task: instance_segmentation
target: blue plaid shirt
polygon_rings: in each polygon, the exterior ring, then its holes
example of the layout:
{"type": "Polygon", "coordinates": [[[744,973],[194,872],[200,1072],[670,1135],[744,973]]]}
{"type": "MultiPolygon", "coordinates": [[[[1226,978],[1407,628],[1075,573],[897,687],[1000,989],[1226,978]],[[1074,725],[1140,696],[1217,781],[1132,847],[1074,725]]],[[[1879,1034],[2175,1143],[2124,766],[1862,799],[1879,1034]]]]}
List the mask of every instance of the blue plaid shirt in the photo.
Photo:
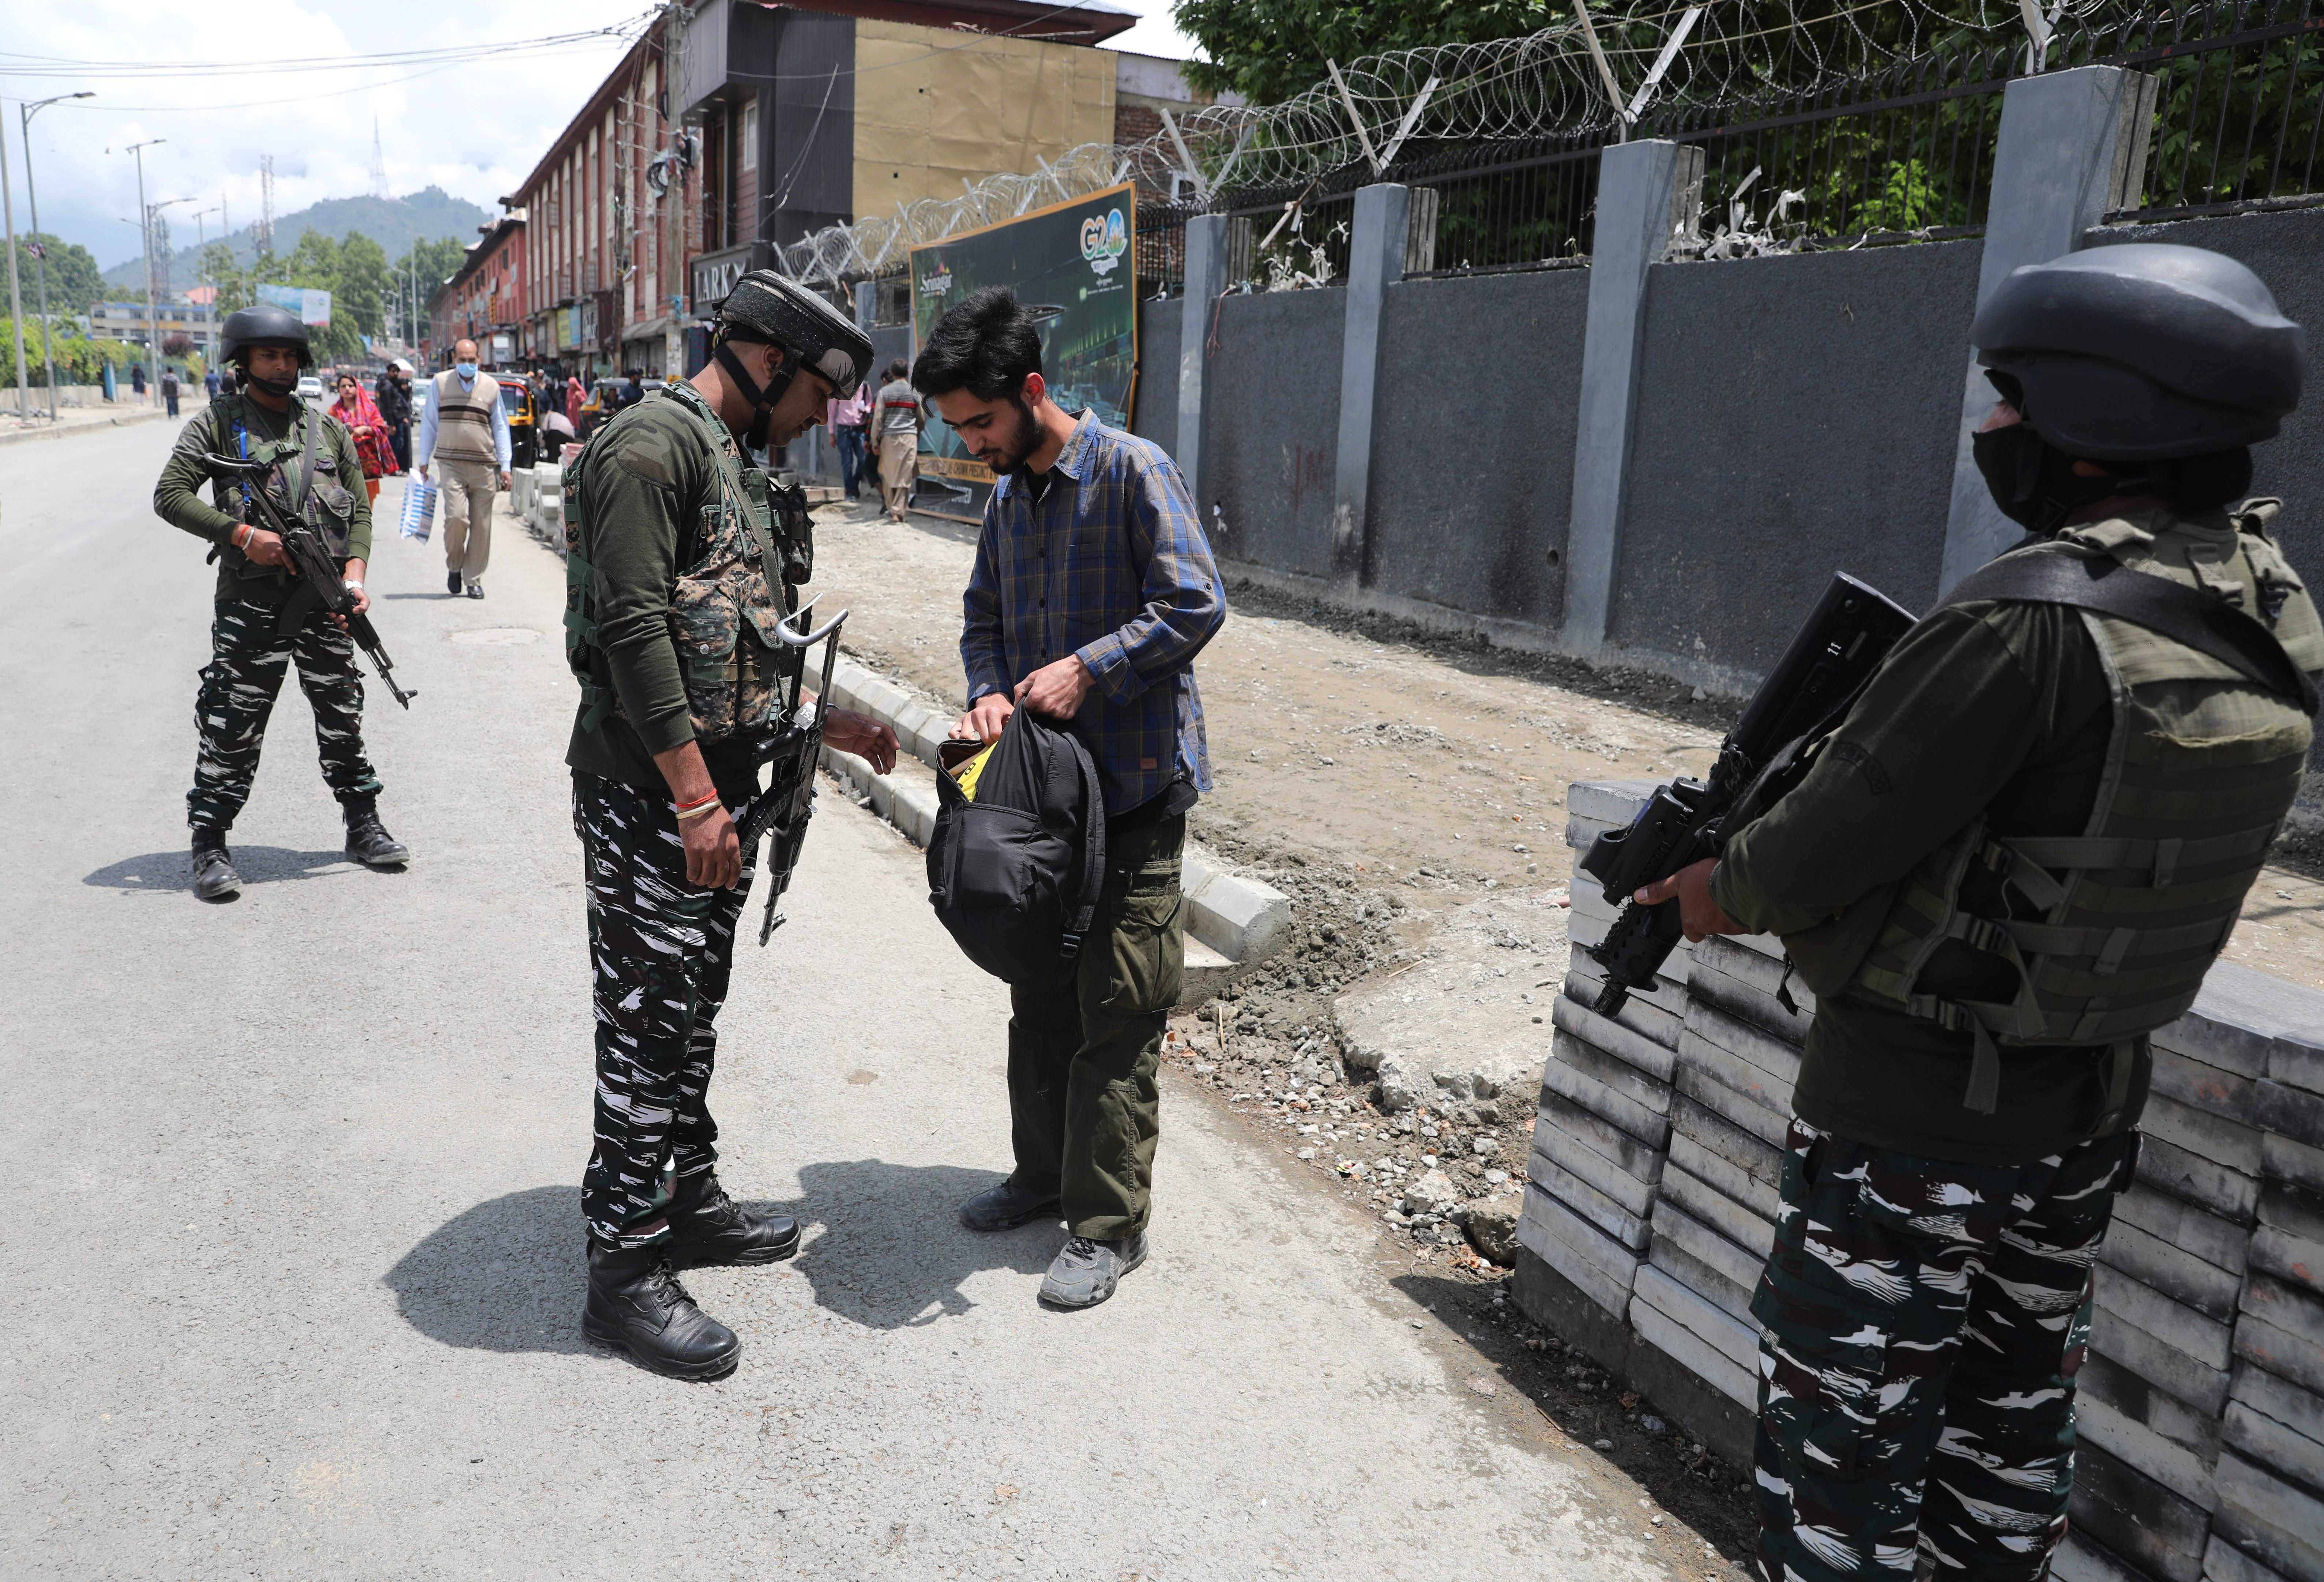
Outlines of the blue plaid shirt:
{"type": "Polygon", "coordinates": [[[1204,715],[1191,661],[1224,622],[1224,609],[1215,563],[1183,477],[1168,455],[1151,442],[1104,426],[1084,412],[1058,458],[1038,505],[1015,475],[1001,477],[988,502],[964,606],[962,652],[970,701],[996,691],[1008,695],[1030,673],[1069,653],[1077,656],[1096,681],[1073,724],[1102,772],[1109,817],[1142,806],[1183,772],[1201,791],[1212,789],[1204,715]]]}

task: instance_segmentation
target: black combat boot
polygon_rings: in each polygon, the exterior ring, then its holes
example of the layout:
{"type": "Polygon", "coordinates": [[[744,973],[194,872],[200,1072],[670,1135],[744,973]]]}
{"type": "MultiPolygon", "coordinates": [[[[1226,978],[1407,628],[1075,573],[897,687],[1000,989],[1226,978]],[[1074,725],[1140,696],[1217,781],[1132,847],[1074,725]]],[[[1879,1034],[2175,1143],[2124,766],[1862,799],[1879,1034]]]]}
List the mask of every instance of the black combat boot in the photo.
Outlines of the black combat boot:
{"type": "Polygon", "coordinates": [[[242,882],[232,865],[226,845],[226,831],[214,828],[196,827],[191,837],[191,868],[194,893],[205,902],[231,900],[238,896],[242,882]]]}
{"type": "Polygon", "coordinates": [[[670,1272],[663,1245],[622,1250],[604,1249],[592,1242],[588,1248],[588,1286],[583,1318],[584,1336],[594,1342],[624,1351],[644,1368],[675,1378],[697,1381],[719,1378],[733,1369],[741,1348],[737,1336],[702,1311],[670,1272]]]}
{"type": "Polygon", "coordinates": [[[346,851],[350,857],[369,867],[391,867],[408,864],[410,855],[407,847],[388,835],[376,813],[374,800],[367,798],[345,804],[345,817],[347,831],[346,851]]]}
{"type": "Polygon", "coordinates": [[[797,1252],[800,1239],[799,1226],[791,1217],[753,1216],[732,1201],[709,1173],[681,1182],[668,1211],[674,1236],[669,1249],[673,1266],[684,1268],[709,1264],[761,1264],[788,1259],[797,1252]]]}

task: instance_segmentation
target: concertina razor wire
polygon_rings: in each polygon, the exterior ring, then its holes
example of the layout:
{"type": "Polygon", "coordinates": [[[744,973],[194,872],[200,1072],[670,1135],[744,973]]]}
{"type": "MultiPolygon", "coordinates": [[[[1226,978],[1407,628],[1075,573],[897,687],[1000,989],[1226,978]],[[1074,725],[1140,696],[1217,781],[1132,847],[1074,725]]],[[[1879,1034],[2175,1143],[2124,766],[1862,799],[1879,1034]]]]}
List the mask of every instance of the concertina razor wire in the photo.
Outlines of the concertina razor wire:
{"type": "Polygon", "coordinates": [[[1265,106],[1206,105],[1173,114],[1156,135],[1137,144],[1084,143],[1028,173],[998,174],[964,187],[961,196],[899,203],[895,213],[829,227],[776,250],[779,268],[798,281],[836,286],[903,264],[908,248],[1135,180],[1148,190],[1191,186],[1198,207],[1216,207],[1220,194],[1294,188],[1355,163],[1381,174],[1407,149],[1602,134],[1612,139],[1654,106],[1719,106],[1776,92],[1800,95],[1855,79],[1938,49],[2023,42],[2026,70],[2036,70],[2061,23],[2090,24],[2135,7],[2112,0],[1962,0],[1949,8],[1921,0],[1724,0],[1714,5],[1631,0],[1587,10],[1526,37],[1397,51],[1329,68],[1324,80],[1285,102],[1265,106]]]}

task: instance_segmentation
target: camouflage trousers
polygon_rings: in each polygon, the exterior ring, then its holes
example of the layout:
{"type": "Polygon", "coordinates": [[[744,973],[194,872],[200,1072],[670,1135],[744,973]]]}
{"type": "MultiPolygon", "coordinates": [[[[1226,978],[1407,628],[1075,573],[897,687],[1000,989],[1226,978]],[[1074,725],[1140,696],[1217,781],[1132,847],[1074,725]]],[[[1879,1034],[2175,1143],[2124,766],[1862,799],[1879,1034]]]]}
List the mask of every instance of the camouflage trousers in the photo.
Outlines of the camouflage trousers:
{"type": "Polygon", "coordinates": [[[706,1091],[716,1060],[715,1019],[727,992],[738,921],[754,875],[756,854],[747,853],[740,883],[732,889],[706,890],[688,884],[681,838],[668,797],[578,772],[575,772],[574,822],[583,846],[595,1013],[595,1085],[594,1147],[583,1177],[583,1212],[592,1238],[608,1247],[645,1245],[668,1239],[667,1207],[679,1180],[708,1175],[715,1165],[717,1129],[706,1107],[706,1091]]]}
{"type": "Polygon", "coordinates": [[[344,805],[377,796],[381,783],[364,754],[361,729],[364,692],[350,637],[322,613],[312,613],[291,636],[277,636],[278,608],[262,604],[232,600],[215,606],[212,659],[200,671],[197,702],[198,760],[188,804],[189,826],[230,828],[250,795],[268,722],[287,670],[295,660],[301,688],[313,711],[322,773],[328,788],[344,805]]]}
{"type": "Polygon", "coordinates": [[[1761,1568],[1770,1582],[1822,1582],[1876,1577],[1910,1582],[1919,1568],[1942,1582],[2035,1582],[2064,1533],[2072,1477],[2074,1383],[2089,1334],[2091,1264],[2135,1157],[2135,1133],[2097,1140],[2029,1165],[1978,1166],[1922,1159],[1819,1132],[1795,1120],[1790,1127],[1775,1241],[1752,1303],[1762,1327],[1756,1478],[1761,1568]]]}

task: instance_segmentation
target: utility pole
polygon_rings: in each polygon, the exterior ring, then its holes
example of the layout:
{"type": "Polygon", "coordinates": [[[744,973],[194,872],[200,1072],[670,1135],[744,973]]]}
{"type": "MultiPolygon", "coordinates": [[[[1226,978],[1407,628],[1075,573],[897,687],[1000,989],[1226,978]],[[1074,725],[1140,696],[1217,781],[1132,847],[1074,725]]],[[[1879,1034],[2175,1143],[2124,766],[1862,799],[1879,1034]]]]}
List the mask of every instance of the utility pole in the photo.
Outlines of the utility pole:
{"type": "Polygon", "coordinates": [[[223,200],[218,208],[198,211],[195,217],[198,224],[198,256],[205,269],[198,274],[198,280],[211,286],[211,300],[208,305],[209,311],[209,323],[204,337],[204,354],[206,371],[215,367],[215,356],[220,318],[217,286],[207,275],[206,234],[203,222],[210,212],[224,215],[223,200]]]}
{"type": "Polygon", "coordinates": [[[47,383],[49,415],[51,421],[56,421],[56,381],[52,350],[53,329],[50,320],[45,287],[45,244],[40,243],[36,198],[29,139],[29,121],[41,109],[54,103],[93,97],[92,89],[71,94],[60,96],[20,106],[20,130],[23,143],[23,156],[27,172],[28,201],[35,254],[40,311],[43,331],[43,355],[47,383]]]}
{"type": "Polygon", "coordinates": [[[152,255],[157,237],[166,237],[166,223],[160,218],[161,211],[172,206],[195,200],[182,198],[155,203],[147,207],[145,220],[147,242],[147,283],[149,338],[147,350],[148,404],[159,402],[158,385],[161,371],[158,317],[155,302],[154,269],[152,255]]]}
{"type": "MultiPolygon", "coordinates": [[[[157,333],[151,252],[151,212],[145,202],[142,162],[142,149],[167,142],[162,137],[131,144],[124,151],[132,153],[136,160],[139,203],[141,217],[141,250],[143,254],[149,331],[148,356],[149,363],[157,347],[157,333]]],[[[159,379],[149,379],[147,395],[149,406],[156,398],[155,387],[159,379]]]]}
{"type": "Polygon", "coordinates": [[[31,415],[26,360],[23,348],[18,262],[13,220],[13,199],[9,189],[4,122],[0,122],[0,209],[5,209],[11,314],[14,331],[14,356],[20,423],[30,425],[31,415]]]}

